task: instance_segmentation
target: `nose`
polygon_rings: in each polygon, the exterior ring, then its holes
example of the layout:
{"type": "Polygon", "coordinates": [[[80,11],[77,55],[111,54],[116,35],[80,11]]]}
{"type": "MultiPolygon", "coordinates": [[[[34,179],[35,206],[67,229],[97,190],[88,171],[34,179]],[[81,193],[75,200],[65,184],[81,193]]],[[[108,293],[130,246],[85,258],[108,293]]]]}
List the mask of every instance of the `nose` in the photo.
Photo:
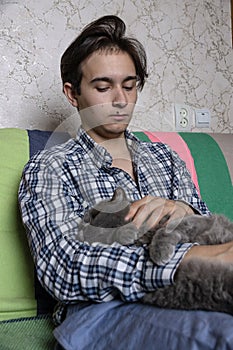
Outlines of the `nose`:
{"type": "Polygon", "coordinates": [[[128,104],[127,95],[125,91],[122,87],[117,87],[114,92],[113,101],[112,99],[112,104],[114,107],[123,108],[128,104]]]}

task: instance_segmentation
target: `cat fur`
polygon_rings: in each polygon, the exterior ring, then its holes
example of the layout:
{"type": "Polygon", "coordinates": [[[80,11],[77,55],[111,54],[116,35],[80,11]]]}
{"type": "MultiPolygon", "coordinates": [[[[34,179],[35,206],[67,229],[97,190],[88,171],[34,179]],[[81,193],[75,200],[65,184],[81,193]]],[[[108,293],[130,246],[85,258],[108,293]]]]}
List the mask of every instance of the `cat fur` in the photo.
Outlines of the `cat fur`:
{"type": "MultiPolygon", "coordinates": [[[[104,201],[99,203],[85,214],[77,239],[85,241],[89,243],[99,242],[107,244],[111,244],[115,242],[125,245],[133,244],[142,245],[148,248],[148,253],[152,261],[158,265],[163,265],[169,262],[175,251],[177,244],[182,243],[197,243],[201,245],[211,245],[229,242],[233,240],[233,223],[225,217],[221,215],[202,216],[194,214],[170,222],[166,225],[163,223],[169,218],[167,217],[153,229],[145,233],[137,229],[132,222],[126,223],[124,219],[130,207],[130,202],[127,198],[122,188],[117,188],[112,199],[108,201],[104,201]]],[[[209,261],[205,259],[197,258],[193,259],[180,265],[176,272],[175,277],[174,284],[162,287],[152,292],[146,293],[143,298],[143,302],[166,308],[174,308],[179,309],[194,310],[198,309],[216,311],[229,313],[233,315],[233,264],[224,264],[218,261],[209,261]]]]}

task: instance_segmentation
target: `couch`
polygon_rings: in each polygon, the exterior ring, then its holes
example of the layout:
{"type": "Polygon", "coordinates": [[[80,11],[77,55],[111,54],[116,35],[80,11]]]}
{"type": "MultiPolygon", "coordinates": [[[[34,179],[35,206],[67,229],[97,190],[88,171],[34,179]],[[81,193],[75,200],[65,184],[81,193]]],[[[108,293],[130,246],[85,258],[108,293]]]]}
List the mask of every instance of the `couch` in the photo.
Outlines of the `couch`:
{"type": "MultiPolygon", "coordinates": [[[[55,302],[42,288],[36,278],[32,259],[28,247],[24,228],[21,222],[17,199],[17,190],[24,165],[32,154],[46,147],[50,147],[55,144],[64,142],[70,137],[66,133],[35,130],[26,130],[15,128],[2,128],[0,132],[0,237],[1,240],[0,251],[0,349],[25,349],[53,349],[54,343],[52,319],[51,315],[55,302]]],[[[183,133],[172,133],[141,131],[134,134],[146,142],[164,142],[169,144],[185,161],[200,193],[212,212],[225,214],[233,222],[233,134],[183,133]]],[[[163,310],[155,308],[155,314],[158,313],[159,317],[153,331],[157,332],[155,337],[158,344],[151,345],[151,349],[220,349],[233,349],[233,317],[226,314],[206,312],[201,310],[195,311],[163,310]],[[183,331],[181,325],[185,323],[187,327],[183,331]]],[[[128,335],[128,343],[116,342],[115,346],[107,346],[108,342],[95,344],[92,339],[93,347],[77,347],[77,349],[91,349],[102,350],[106,348],[113,349],[127,349],[141,350],[140,344],[131,346],[130,339],[131,334],[124,322],[122,326],[128,335]]],[[[134,319],[126,318],[134,314],[130,307],[141,309],[142,305],[122,305],[116,309],[113,303],[112,310],[108,309],[115,317],[132,322],[135,328],[134,319]]],[[[92,334],[103,331],[103,327],[100,322],[92,334]]],[[[147,330],[142,328],[143,319],[137,332],[143,332],[145,338],[147,330]]],[[[117,338],[123,331],[118,328],[117,338]]],[[[143,318],[143,311],[139,313],[143,318]]],[[[84,321],[84,317],[82,324],[86,326],[84,321]]]]}

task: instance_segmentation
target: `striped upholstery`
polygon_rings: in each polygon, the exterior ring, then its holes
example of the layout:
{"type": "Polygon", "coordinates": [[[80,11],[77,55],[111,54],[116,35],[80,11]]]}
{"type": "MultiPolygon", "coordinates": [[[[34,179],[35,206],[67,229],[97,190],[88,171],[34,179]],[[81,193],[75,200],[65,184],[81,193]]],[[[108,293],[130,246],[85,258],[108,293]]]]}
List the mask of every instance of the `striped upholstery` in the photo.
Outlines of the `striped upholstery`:
{"type": "MultiPolygon", "coordinates": [[[[65,141],[69,136],[65,134],[34,130],[29,131],[11,128],[13,129],[0,129],[0,216],[0,238],[1,242],[0,263],[0,277],[1,281],[0,296],[0,320],[4,320],[25,317],[30,317],[49,312],[48,304],[51,310],[52,302],[34,277],[33,264],[28,247],[24,230],[21,221],[17,201],[17,191],[23,167],[31,155],[39,150],[65,141]]],[[[223,213],[233,220],[233,190],[232,186],[233,172],[233,159],[232,155],[233,145],[233,135],[227,134],[223,135],[217,134],[181,133],[177,134],[173,133],[156,133],[146,132],[134,132],[138,137],[148,142],[159,142],[164,140],[181,155],[190,167],[200,189],[201,195],[213,212],[223,213]]]]}

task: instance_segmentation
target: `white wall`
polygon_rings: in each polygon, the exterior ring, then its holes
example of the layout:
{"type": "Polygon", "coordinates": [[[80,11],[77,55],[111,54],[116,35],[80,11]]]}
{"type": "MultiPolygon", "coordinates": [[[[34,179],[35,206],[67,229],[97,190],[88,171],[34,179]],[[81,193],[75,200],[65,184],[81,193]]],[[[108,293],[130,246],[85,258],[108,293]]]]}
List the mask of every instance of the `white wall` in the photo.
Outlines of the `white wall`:
{"type": "Polygon", "coordinates": [[[135,118],[133,125],[142,129],[165,130],[174,130],[174,122],[173,103],[184,103],[194,108],[207,107],[211,112],[212,118],[210,132],[233,132],[233,53],[231,39],[230,0],[153,0],[39,0],[0,0],[1,24],[0,47],[1,72],[0,77],[0,127],[10,127],[54,129],[66,119],[73,122],[77,117],[77,113],[68,103],[62,93],[59,68],[60,57],[68,45],[78,34],[85,24],[100,16],[108,14],[118,14],[127,24],[129,33],[137,37],[147,49],[150,76],[138,102],[141,112],[135,118]]]}

